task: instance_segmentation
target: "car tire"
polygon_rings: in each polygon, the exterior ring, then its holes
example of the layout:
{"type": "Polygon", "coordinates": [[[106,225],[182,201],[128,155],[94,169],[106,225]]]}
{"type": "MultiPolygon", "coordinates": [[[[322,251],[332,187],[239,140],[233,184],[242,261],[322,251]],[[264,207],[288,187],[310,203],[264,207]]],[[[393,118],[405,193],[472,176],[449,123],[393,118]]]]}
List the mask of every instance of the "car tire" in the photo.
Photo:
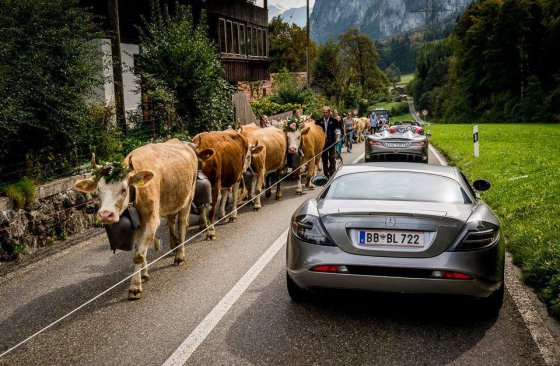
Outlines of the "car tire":
{"type": "Polygon", "coordinates": [[[294,302],[300,302],[304,301],[309,298],[308,297],[308,292],[304,289],[298,286],[289,275],[287,272],[286,274],[287,290],[290,297],[294,302]]]}
{"type": "Polygon", "coordinates": [[[497,317],[503,304],[505,288],[504,282],[502,285],[487,298],[479,299],[480,310],[481,310],[483,314],[490,317],[497,317]]]}

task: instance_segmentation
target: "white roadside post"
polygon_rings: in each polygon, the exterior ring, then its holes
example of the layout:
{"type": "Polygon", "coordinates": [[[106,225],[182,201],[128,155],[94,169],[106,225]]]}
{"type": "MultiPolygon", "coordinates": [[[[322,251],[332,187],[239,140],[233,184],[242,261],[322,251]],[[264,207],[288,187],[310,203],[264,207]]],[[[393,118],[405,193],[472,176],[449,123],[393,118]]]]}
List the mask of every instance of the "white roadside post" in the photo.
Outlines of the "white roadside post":
{"type": "Polygon", "coordinates": [[[473,128],[473,134],[474,152],[474,157],[479,157],[479,140],[478,129],[478,125],[475,125],[473,128]]]}

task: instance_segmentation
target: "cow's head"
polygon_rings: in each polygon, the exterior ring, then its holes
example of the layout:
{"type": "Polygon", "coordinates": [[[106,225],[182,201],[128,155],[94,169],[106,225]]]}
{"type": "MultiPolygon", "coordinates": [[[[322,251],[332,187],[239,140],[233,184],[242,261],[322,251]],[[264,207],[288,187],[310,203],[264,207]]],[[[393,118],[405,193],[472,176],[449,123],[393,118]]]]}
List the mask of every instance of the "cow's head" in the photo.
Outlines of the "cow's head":
{"type": "Polygon", "coordinates": [[[149,170],[134,171],[132,156],[129,158],[128,165],[117,161],[112,162],[108,162],[103,165],[97,165],[95,161],[95,154],[92,158],[93,177],[88,179],[80,180],[75,183],[75,188],[79,191],[86,193],[92,193],[98,190],[101,206],[97,213],[97,219],[104,224],[113,224],[118,222],[121,214],[125,211],[130,199],[130,186],[144,187],[150,184],[154,176],[153,172],[149,170]]]}
{"type": "Polygon", "coordinates": [[[252,162],[252,158],[257,155],[263,151],[264,146],[259,144],[258,139],[253,146],[253,144],[249,142],[247,152],[245,156],[243,170],[243,172],[246,172],[249,167],[250,167],[252,162]]]}
{"type": "Polygon", "coordinates": [[[303,136],[309,132],[310,128],[309,126],[301,128],[293,128],[293,126],[288,125],[288,128],[284,129],[287,137],[288,153],[292,154],[297,153],[302,146],[302,142],[303,136]]]}

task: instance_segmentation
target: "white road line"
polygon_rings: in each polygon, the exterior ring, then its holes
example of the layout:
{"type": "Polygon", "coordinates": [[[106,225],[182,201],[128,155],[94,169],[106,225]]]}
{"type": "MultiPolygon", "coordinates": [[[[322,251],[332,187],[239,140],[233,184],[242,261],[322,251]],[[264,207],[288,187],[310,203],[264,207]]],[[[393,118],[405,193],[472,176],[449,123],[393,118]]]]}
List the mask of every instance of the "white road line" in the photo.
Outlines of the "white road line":
{"type": "Polygon", "coordinates": [[[363,153],[359,155],[352,163],[352,164],[356,164],[357,163],[362,159],[364,158],[365,154],[366,153],[363,153]]]}
{"type": "Polygon", "coordinates": [[[436,158],[440,164],[440,165],[445,166],[449,165],[447,163],[447,162],[435,148],[430,143],[429,147],[432,153],[436,158]]]}
{"type": "Polygon", "coordinates": [[[167,360],[163,365],[166,366],[177,366],[184,365],[215,327],[261,272],[284,245],[286,242],[288,230],[287,228],[267,250],[229,291],[203,320],[198,325],[181,344],[167,360]]]}

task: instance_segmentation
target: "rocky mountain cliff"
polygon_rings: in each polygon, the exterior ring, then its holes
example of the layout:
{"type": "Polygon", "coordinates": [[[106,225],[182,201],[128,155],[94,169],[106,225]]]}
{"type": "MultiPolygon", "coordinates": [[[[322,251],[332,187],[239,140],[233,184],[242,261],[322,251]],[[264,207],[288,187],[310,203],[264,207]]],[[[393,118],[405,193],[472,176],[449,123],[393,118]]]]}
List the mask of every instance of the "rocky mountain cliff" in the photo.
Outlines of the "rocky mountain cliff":
{"type": "Polygon", "coordinates": [[[425,29],[426,23],[431,23],[431,19],[439,23],[453,20],[474,0],[316,0],[311,17],[311,30],[312,38],[320,43],[330,38],[334,39],[341,33],[353,26],[357,27],[375,39],[383,39],[392,35],[415,29],[425,29]]]}

